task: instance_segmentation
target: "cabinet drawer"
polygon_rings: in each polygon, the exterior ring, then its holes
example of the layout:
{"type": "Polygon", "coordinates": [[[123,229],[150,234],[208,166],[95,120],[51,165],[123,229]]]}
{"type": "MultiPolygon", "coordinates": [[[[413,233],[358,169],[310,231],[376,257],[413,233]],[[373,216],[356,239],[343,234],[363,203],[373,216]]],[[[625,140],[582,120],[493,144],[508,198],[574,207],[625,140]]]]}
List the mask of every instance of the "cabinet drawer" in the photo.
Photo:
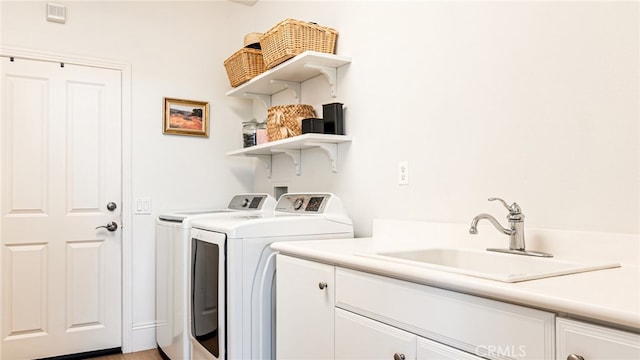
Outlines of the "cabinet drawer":
{"type": "Polygon", "coordinates": [[[387,278],[346,269],[338,268],[336,272],[336,306],[388,324],[436,341],[480,356],[492,358],[515,357],[522,359],[553,359],[555,355],[554,346],[555,314],[505,303],[394,279],[387,278]]]}
{"type": "Polygon", "coordinates": [[[394,354],[398,358],[409,360],[416,360],[416,342],[417,336],[413,334],[341,309],[336,309],[335,314],[335,360],[342,360],[364,359],[371,360],[385,360],[394,359],[394,354]]]}
{"type": "Polygon", "coordinates": [[[585,360],[594,360],[601,359],[614,360],[631,359],[636,360],[640,359],[640,335],[635,334],[577,321],[565,319],[557,319],[557,359],[562,360],[566,359],[572,354],[579,355],[585,360]]]}
{"type": "Polygon", "coordinates": [[[417,359],[422,360],[482,360],[482,358],[476,356],[453,348],[427,339],[419,337],[417,341],[417,359]]]}

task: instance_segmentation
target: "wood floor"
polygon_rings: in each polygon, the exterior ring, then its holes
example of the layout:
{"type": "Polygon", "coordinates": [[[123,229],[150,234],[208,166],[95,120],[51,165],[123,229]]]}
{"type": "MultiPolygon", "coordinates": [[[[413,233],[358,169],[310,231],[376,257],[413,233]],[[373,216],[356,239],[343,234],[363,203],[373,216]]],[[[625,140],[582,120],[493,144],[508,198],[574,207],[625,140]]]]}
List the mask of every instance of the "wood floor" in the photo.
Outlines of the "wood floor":
{"type": "Polygon", "coordinates": [[[149,350],[138,352],[123,354],[110,355],[92,358],[92,360],[163,360],[157,349],[149,350]]]}

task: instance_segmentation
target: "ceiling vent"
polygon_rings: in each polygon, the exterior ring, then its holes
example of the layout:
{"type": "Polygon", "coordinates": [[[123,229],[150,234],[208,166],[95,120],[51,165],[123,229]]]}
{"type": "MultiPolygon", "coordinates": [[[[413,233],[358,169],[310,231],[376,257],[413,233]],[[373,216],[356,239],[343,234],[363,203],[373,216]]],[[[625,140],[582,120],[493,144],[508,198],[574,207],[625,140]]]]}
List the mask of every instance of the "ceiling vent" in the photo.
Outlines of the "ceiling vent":
{"type": "Polygon", "coordinates": [[[64,5],[53,3],[47,3],[47,21],[49,21],[61,23],[65,23],[66,19],[66,8],[64,5]]]}

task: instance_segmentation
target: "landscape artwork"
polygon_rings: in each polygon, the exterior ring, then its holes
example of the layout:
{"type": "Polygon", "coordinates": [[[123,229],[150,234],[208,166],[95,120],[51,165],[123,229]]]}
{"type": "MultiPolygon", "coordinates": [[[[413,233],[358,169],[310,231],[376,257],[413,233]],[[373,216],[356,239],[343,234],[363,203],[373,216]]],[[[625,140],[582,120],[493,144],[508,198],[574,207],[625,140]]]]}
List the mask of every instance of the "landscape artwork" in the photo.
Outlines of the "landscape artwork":
{"type": "Polygon", "coordinates": [[[168,134],[172,134],[208,137],[209,119],[209,105],[207,102],[169,98],[164,98],[164,116],[163,133],[168,134]]]}

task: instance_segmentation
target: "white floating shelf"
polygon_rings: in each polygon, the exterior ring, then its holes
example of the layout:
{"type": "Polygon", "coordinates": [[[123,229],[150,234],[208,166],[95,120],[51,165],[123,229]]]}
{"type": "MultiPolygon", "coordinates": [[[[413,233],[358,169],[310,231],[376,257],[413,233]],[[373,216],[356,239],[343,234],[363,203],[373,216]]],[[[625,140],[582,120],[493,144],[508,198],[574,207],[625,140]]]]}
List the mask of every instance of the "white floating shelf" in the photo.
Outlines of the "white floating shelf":
{"type": "Polygon", "coordinates": [[[245,83],[240,85],[226,93],[226,96],[242,97],[249,96],[255,96],[255,94],[272,95],[291,87],[286,83],[300,83],[322,74],[326,76],[331,87],[331,93],[334,98],[336,95],[336,69],[351,62],[351,58],[337,55],[311,51],[307,51],[257,76],[245,83]]]}
{"type": "Polygon", "coordinates": [[[300,176],[300,152],[305,149],[314,148],[321,148],[327,155],[331,164],[332,171],[337,173],[337,147],[338,143],[349,142],[352,140],[350,136],[325,134],[307,133],[302,135],[263,144],[229,152],[225,155],[230,156],[252,156],[261,159],[264,163],[267,169],[267,176],[271,177],[271,155],[283,153],[291,157],[296,168],[296,174],[300,176]]]}

